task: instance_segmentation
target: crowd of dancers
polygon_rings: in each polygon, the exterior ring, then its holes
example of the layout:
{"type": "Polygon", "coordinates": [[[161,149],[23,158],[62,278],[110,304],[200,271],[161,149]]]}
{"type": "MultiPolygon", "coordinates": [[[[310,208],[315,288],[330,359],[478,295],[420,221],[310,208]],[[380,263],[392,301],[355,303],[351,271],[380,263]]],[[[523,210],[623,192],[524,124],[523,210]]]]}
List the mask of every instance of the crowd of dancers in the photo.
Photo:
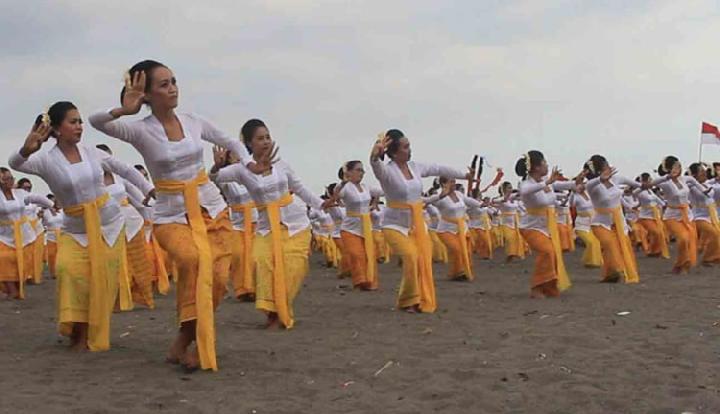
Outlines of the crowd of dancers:
{"type": "Polygon", "coordinates": [[[41,283],[44,261],[57,284],[58,331],[69,338],[72,350],[108,351],[112,313],[132,310],[136,306],[154,309],[154,295],[167,295],[174,284],[179,330],[168,351],[167,361],[190,369],[216,369],[214,313],[229,288],[239,300],[251,302],[267,316],[266,327],[294,327],[294,303],[309,269],[309,256],[314,249],[342,277],[350,277],[357,291],[377,291],[382,279],[379,265],[396,259],[403,267],[396,308],[411,313],[435,312],[437,304],[432,262],[447,263],[447,276],[454,281],[472,281],[477,275],[472,258],[491,259],[499,248],[508,262],[535,256],[529,294],[534,298],[555,298],[572,285],[562,255],[581,247],[584,266],[598,269],[601,283],[638,283],[640,277],[635,254],[669,260],[671,241],[676,245],[672,273],[685,274],[700,261],[705,267],[720,264],[720,225],[717,208],[720,191],[720,165],[690,164],[685,172],[676,156],[665,156],[654,174],[640,172],[622,177],[603,155],[594,155],[576,167],[579,172],[569,177],[550,165],[541,152],[532,149],[516,160],[517,189],[498,168],[490,180],[483,179],[483,158],[474,157],[467,169],[414,161],[409,138],[395,128],[378,135],[367,161],[349,160],[330,174],[326,191],[318,196],[304,186],[296,171],[282,158],[266,124],[257,118],[244,122],[237,140],[196,114],[176,112],[179,91],[173,72],[163,64],[146,59],[128,70],[117,108],[92,113],[89,124],[104,134],[135,147],[145,164],[131,166],[114,157],[109,145],[82,145],[83,119],[75,104],[58,101],[36,119],[24,143],[8,159],[9,168],[0,167],[0,290],[8,299],[23,299],[28,293],[25,285],[41,283]],[[15,181],[12,170],[42,178],[53,193],[45,196],[33,192],[28,178],[15,181]],[[212,142],[214,164],[206,170],[203,141],[212,142]],[[369,167],[380,185],[377,189],[362,183],[369,167]],[[145,106],[152,112],[144,118],[125,120],[145,106]],[[424,177],[436,177],[430,189],[423,186],[424,177]]]}

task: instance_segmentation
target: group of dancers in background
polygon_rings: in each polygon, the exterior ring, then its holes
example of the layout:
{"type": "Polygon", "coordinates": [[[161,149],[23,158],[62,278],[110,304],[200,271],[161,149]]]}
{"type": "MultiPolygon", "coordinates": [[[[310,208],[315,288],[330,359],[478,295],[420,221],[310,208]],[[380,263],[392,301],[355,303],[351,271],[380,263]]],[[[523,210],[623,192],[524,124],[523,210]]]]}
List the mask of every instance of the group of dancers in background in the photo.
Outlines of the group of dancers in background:
{"type": "Polygon", "coordinates": [[[267,124],[256,118],[244,123],[236,140],[197,114],[176,112],[179,88],[172,70],[157,61],[140,61],[127,72],[118,107],[90,115],[90,124],[105,135],[135,147],[145,164],[131,166],[114,157],[110,145],[86,146],[82,143],[83,116],[72,102],[58,101],[36,119],[29,134],[0,171],[0,288],[6,297],[22,299],[27,295],[26,285],[41,283],[44,260],[57,284],[58,328],[74,350],[109,350],[111,314],[139,306],[153,308],[155,294],[167,295],[174,283],[179,330],[167,353],[167,361],[187,368],[217,370],[214,314],[230,286],[236,298],[251,302],[267,316],[266,327],[294,327],[294,303],[309,269],[309,257],[313,249],[342,277],[350,277],[356,290],[371,292],[380,287],[379,265],[395,258],[403,268],[396,308],[411,313],[435,312],[437,304],[432,262],[447,263],[447,277],[457,281],[472,281],[478,274],[472,258],[489,259],[502,247],[507,262],[535,255],[529,295],[534,298],[556,297],[572,285],[562,254],[582,247],[584,266],[598,269],[601,283],[639,282],[636,254],[668,260],[671,240],[675,243],[674,273],[687,274],[699,261],[705,266],[720,264],[720,226],[717,209],[720,194],[719,165],[692,164],[685,170],[674,155],[663,158],[654,175],[622,176],[603,155],[592,155],[571,177],[552,167],[541,151],[529,151],[516,160],[517,188],[499,171],[482,187],[483,159],[474,158],[467,169],[414,161],[409,138],[395,128],[377,136],[368,161],[345,161],[324,194],[317,195],[304,186],[296,171],[281,157],[267,124]],[[53,193],[47,196],[35,194],[27,177],[15,182],[12,170],[42,178],[53,193]],[[205,169],[203,140],[213,144],[213,166],[205,169]],[[362,182],[369,167],[380,185],[377,189],[362,182]],[[137,113],[146,105],[151,114],[131,120],[124,119],[137,113]],[[425,177],[436,178],[429,189],[422,186],[425,177]]]}

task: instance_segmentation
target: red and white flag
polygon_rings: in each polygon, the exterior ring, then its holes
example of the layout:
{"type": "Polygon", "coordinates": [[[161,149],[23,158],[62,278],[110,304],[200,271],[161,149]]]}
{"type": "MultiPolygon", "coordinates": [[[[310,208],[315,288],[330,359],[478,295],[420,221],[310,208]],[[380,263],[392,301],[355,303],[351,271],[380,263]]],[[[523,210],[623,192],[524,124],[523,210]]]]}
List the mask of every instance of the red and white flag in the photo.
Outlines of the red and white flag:
{"type": "Polygon", "coordinates": [[[701,130],[701,144],[709,144],[720,145],[720,132],[717,126],[707,123],[703,122],[701,130]]]}

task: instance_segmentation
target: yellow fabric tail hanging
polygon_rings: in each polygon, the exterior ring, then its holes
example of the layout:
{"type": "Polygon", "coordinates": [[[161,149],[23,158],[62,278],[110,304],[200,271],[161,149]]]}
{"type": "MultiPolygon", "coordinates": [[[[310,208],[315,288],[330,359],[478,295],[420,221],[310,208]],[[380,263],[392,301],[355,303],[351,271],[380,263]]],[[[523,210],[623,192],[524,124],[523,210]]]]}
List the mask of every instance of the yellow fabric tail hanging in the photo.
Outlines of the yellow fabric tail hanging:
{"type": "Polygon", "coordinates": [[[0,222],[0,225],[7,226],[12,226],[15,246],[15,252],[17,264],[19,287],[19,299],[25,299],[25,281],[24,242],[22,231],[22,225],[28,222],[28,218],[22,215],[21,219],[12,221],[10,220],[0,222]]]}
{"type": "Polygon", "coordinates": [[[231,209],[236,212],[242,212],[243,216],[243,239],[244,243],[243,258],[244,277],[249,277],[253,270],[252,246],[253,234],[252,211],[256,206],[254,202],[248,202],[250,203],[232,205],[231,209]]]}
{"type": "Polygon", "coordinates": [[[558,228],[556,215],[554,207],[546,207],[544,208],[531,208],[527,209],[528,214],[535,216],[545,216],[547,220],[547,224],[556,260],[557,286],[560,291],[566,290],[571,286],[571,282],[567,273],[564,262],[560,241],[560,237],[558,228]]]}
{"type": "Polygon", "coordinates": [[[466,223],[464,218],[452,218],[443,216],[442,219],[458,226],[458,237],[459,235],[461,249],[463,266],[468,280],[473,280],[474,276],[472,270],[470,251],[468,247],[467,238],[467,232],[466,223]]]}
{"type": "Polygon", "coordinates": [[[280,322],[289,330],[294,326],[294,321],[290,315],[284,265],[284,259],[282,241],[281,214],[280,208],[289,205],[293,202],[293,196],[286,192],[280,199],[272,201],[266,204],[258,204],[256,208],[260,211],[267,210],[270,227],[273,256],[273,292],[274,302],[280,322]]]}
{"type": "Polygon", "coordinates": [[[209,182],[206,172],[202,169],[194,179],[189,181],[161,180],[155,180],[156,191],[166,193],[183,193],[188,222],[190,226],[193,240],[198,250],[199,260],[198,278],[196,286],[196,303],[197,315],[196,340],[202,369],[211,369],[216,372],[218,368],[216,359],[213,294],[213,270],[212,253],[203,216],[199,198],[199,186],[209,182]]]}
{"type": "Polygon", "coordinates": [[[689,205],[684,204],[677,206],[673,206],[667,205],[668,208],[680,210],[682,217],[682,222],[687,229],[690,235],[690,241],[689,239],[690,247],[690,253],[689,251],[691,266],[695,266],[697,263],[697,232],[696,228],[692,222],[689,217],[689,205]]]}
{"type": "Polygon", "coordinates": [[[615,230],[620,246],[623,258],[625,283],[639,283],[639,275],[637,269],[636,259],[632,249],[632,244],[628,236],[625,232],[624,219],[622,212],[622,207],[620,206],[614,208],[599,208],[595,210],[601,214],[607,214],[612,215],[615,230]]]}
{"type": "Polygon", "coordinates": [[[373,236],[371,215],[368,213],[362,213],[346,212],[347,216],[361,218],[362,222],[364,245],[366,255],[367,269],[367,274],[366,276],[369,283],[373,286],[377,286],[378,281],[377,272],[377,266],[375,250],[375,244],[373,236]]]}
{"type": "MultiPolygon", "coordinates": [[[[485,228],[484,236],[486,240],[487,245],[489,249],[489,256],[492,260],[495,247],[493,241],[492,235],[493,231],[491,220],[489,214],[485,213],[483,216],[483,221],[485,228]]],[[[519,240],[520,241],[524,240],[521,237],[519,240]]]]}
{"type": "Polygon", "coordinates": [[[662,257],[666,259],[670,258],[670,255],[668,243],[668,236],[659,206],[651,206],[652,211],[654,220],[659,231],[661,235],[661,253],[662,257]]]}
{"type": "MultiPolygon", "coordinates": [[[[82,216],[85,224],[88,243],[88,254],[91,270],[88,321],[89,326],[88,335],[88,348],[93,351],[102,351],[110,348],[110,320],[115,298],[110,293],[107,288],[106,282],[108,278],[107,273],[106,246],[102,237],[101,220],[99,211],[109,199],[109,194],[105,194],[92,201],[69,207],[64,208],[66,215],[77,217],[82,216]]],[[[123,233],[118,237],[124,237],[123,233]]]]}
{"type": "Polygon", "coordinates": [[[419,279],[421,298],[420,307],[421,311],[430,313],[435,311],[437,307],[434,282],[432,274],[432,243],[429,236],[423,214],[424,206],[422,201],[411,203],[388,201],[388,207],[398,209],[407,209],[411,210],[412,218],[412,223],[411,236],[414,240],[417,248],[419,261],[418,265],[419,271],[419,279]]]}

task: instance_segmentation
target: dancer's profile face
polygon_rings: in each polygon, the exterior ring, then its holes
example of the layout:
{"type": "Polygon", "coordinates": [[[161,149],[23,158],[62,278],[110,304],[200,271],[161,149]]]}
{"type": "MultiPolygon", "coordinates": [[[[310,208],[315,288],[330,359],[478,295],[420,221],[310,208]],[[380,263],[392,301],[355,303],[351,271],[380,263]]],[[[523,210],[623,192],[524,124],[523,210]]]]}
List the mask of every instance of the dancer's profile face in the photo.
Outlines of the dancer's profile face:
{"type": "Polygon", "coordinates": [[[78,144],[81,140],[83,129],[83,122],[80,114],[77,109],[72,109],[67,111],[64,118],[60,124],[54,128],[54,133],[57,140],[60,141],[71,144],[78,144]]]}
{"type": "Polygon", "coordinates": [[[9,171],[5,171],[7,172],[0,172],[0,187],[3,191],[7,191],[13,189],[15,185],[15,180],[11,172],[9,171]]]}
{"type": "Polygon", "coordinates": [[[349,181],[356,184],[361,182],[364,176],[365,172],[362,163],[356,163],[347,173],[349,181]]]}
{"type": "Polygon", "coordinates": [[[146,95],[146,100],[154,110],[172,109],[176,108],[178,104],[179,91],[176,78],[171,70],[165,67],[157,67],[151,71],[149,78],[150,84],[150,88],[146,95]]]}
{"type": "Polygon", "coordinates": [[[537,171],[540,175],[544,177],[545,176],[549,173],[549,170],[547,162],[544,158],[540,163],[539,165],[535,166],[533,166],[533,169],[537,171]]]}
{"type": "Polygon", "coordinates": [[[410,143],[407,137],[402,137],[399,141],[398,148],[393,157],[393,160],[403,162],[408,162],[411,158],[411,150],[410,143]]]}
{"type": "Polygon", "coordinates": [[[251,140],[251,147],[253,154],[263,154],[271,148],[273,143],[272,138],[267,127],[262,126],[255,129],[253,136],[251,140]]]}

